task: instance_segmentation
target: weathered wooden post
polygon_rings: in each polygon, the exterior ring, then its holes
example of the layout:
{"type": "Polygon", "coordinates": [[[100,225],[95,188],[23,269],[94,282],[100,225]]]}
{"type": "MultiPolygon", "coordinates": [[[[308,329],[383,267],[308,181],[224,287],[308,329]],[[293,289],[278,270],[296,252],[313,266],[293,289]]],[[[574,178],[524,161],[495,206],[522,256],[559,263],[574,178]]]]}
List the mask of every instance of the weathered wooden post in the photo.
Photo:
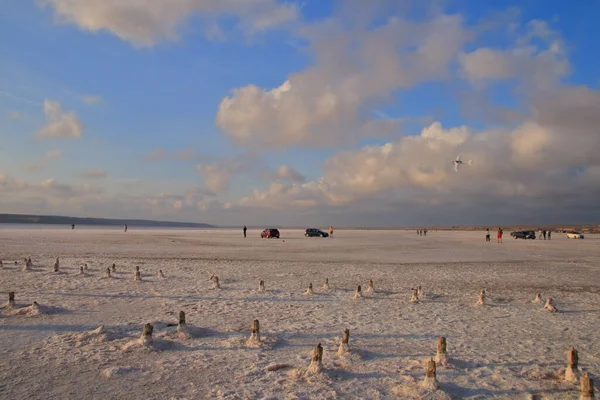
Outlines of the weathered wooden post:
{"type": "Polygon", "coordinates": [[[265,291],[265,285],[264,280],[260,280],[259,283],[258,293],[264,293],[265,291]]]}
{"type": "Polygon", "coordinates": [[[166,278],[162,270],[160,269],[159,268],[159,272],[158,274],[159,278],[164,279],[166,278]]]}
{"type": "Polygon", "coordinates": [[[565,373],[565,380],[571,382],[575,382],[579,381],[580,375],[578,368],[578,352],[572,347],[567,353],[567,362],[568,364],[565,373]]]}
{"type": "Polygon", "coordinates": [[[15,292],[9,292],[8,295],[8,300],[7,307],[11,308],[15,306],[15,292]]]}
{"type": "Polygon", "coordinates": [[[545,304],[544,309],[551,312],[558,312],[558,310],[555,306],[552,298],[550,297],[548,297],[545,304]]]}
{"type": "Polygon", "coordinates": [[[543,303],[543,300],[540,293],[537,293],[535,299],[531,302],[536,303],[543,303]]]}
{"type": "Polygon", "coordinates": [[[111,267],[112,268],[112,272],[116,273],[116,265],[114,262],[111,267]]]}
{"type": "Polygon", "coordinates": [[[212,276],[211,279],[213,283],[212,285],[212,289],[219,289],[221,288],[219,283],[219,279],[218,276],[212,276]]]}
{"type": "Polygon", "coordinates": [[[314,294],[313,287],[312,283],[309,283],[308,287],[305,293],[305,295],[312,295],[314,294]]]}
{"type": "Polygon", "coordinates": [[[86,262],[84,265],[84,270],[88,271],[86,270],[88,270],[88,265],[86,262]]]}
{"type": "Polygon", "coordinates": [[[259,320],[255,319],[252,323],[251,330],[251,335],[247,342],[249,344],[256,344],[260,343],[261,338],[260,335],[260,329],[259,320]]]}
{"type": "Polygon", "coordinates": [[[140,268],[139,266],[136,266],[135,276],[134,280],[137,281],[141,281],[142,279],[141,275],[140,268]]]}
{"type": "Polygon", "coordinates": [[[31,268],[33,265],[31,258],[32,257],[28,257],[27,262],[28,263],[31,268]]]}
{"type": "Polygon", "coordinates": [[[328,290],[330,289],[329,281],[328,278],[325,278],[325,281],[322,287],[323,289],[328,290]]]}
{"type": "Polygon", "coordinates": [[[343,333],[343,335],[342,340],[338,349],[338,355],[342,356],[350,352],[349,345],[349,329],[345,329],[343,333]]]}
{"type": "Polygon", "coordinates": [[[366,288],[366,293],[374,293],[374,286],[373,281],[371,278],[368,283],[367,290],[366,288]]]}
{"type": "Polygon", "coordinates": [[[431,359],[427,361],[426,371],[426,375],[422,385],[423,388],[435,390],[439,388],[436,376],[436,363],[432,357],[431,359]]]}
{"type": "Polygon", "coordinates": [[[485,297],[486,297],[485,289],[481,289],[483,290],[481,291],[476,304],[479,305],[485,305],[485,301],[486,301],[485,297]]]}
{"type": "Polygon", "coordinates": [[[437,350],[435,360],[436,364],[443,366],[447,365],[448,361],[447,356],[447,342],[445,337],[439,337],[437,341],[437,350]]]}
{"type": "Polygon", "coordinates": [[[3,269],[4,267],[3,263],[0,259],[0,269],[3,269]]]}
{"type": "Polygon", "coordinates": [[[152,333],[153,335],[153,326],[149,323],[148,323],[144,325],[142,333],[140,340],[140,343],[145,346],[150,346],[153,342],[152,333]]]}
{"type": "Polygon", "coordinates": [[[357,300],[358,299],[362,298],[362,292],[361,285],[358,285],[353,297],[353,299],[357,300]]]}
{"type": "Polygon", "coordinates": [[[417,296],[420,297],[423,295],[422,285],[421,287],[420,283],[417,287],[417,296]]]}
{"type": "Polygon", "coordinates": [[[594,387],[593,380],[589,376],[589,375],[586,371],[580,378],[580,400],[586,400],[595,398],[594,391],[594,387]]]}
{"type": "Polygon", "coordinates": [[[84,267],[82,266],[80,266],[80,269],[79,274],[82,275],[84,274],[84,267]]]}
{"type": "Polygon", "coordinates": [[[111,278],[111,272],[110,268],[107,268],[104,275],[104,278],[111,278]]]}
{"type": "Polygon", "coordinates": [[[58,258],[54,265],[54,270],[55,274],[57,272],[59,272],[59,265],[58,258]]]}
{"type": "Polygon", "coordinates": [[[322,360],[323,352],[323,348],[320,342],[313,350],[311,356],[311,363],[308,368],[308,372],[315,374],[317,374],[321,372],[323,367],[322,360]]]}
{"type": "Polygon", "coordinates": [[[185,311],[180,311],[179,313],[178,324],[176,330],[176,331],[180,337],[187,338],[189,337],[189,332],[186,323],[185,311]]]}

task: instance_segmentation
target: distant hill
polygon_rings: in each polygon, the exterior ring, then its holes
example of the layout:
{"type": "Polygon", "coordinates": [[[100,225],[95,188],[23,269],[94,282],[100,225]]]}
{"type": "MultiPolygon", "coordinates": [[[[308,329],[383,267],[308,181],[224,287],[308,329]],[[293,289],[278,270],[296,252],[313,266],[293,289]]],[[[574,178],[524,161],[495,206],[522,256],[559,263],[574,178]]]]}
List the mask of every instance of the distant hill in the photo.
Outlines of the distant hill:
{"type": "Polygon", "coordinates": [[[126,224],[132,227],[136,226],[153,227],[169,227],[192,228],[216,228],[212,225],[202,223],[182,222],[156,221],[150,220],[128,219],[83,218],[79,217],[57,216],[33,215],[9,214],[0,214],[0,223],[27,224],[54,224],[69,225],[73,224],[78,225],[96,225],[109,226],[113,225],[117,226],[126,224]]]}

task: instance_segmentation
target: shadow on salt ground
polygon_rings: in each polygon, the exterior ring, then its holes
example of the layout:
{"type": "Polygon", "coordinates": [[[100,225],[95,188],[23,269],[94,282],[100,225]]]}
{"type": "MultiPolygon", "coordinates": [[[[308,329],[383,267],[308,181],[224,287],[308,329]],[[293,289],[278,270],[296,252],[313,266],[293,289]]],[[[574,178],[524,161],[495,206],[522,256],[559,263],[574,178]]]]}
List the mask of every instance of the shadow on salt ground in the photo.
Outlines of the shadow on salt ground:
{"type": "Polygon", "coordinates": [[[461,398],[477,396],[481,396],[485,398],[492,398],[500,396],[509,396],[506,398],[516,398],[531,394],[547,394],[552,393],[556,394],[563,393],[571,393],[575,392],[574,389],[550,387],[547,389],[542,390],[538,389],[526,390],[515,390],[497,389],[499,390],[480,388],[468,388],[462,387],[453,383],[441,383],[440,388],[449,394],[456,398],[461,398]]]}
{"type": "Polygon", "coordinates": [[[559,309],[559,313],[564,314],[575,314],[592,313],[596,313],[600,312],[600,309],[586,310],[567,310],[559,309]]]}
{"type": "Polygon", "coordinates": [[[350,371],[346,369],[338,368],[327,368],[326,372],[330,377],[334,378],[338,378],[346,380],[361,379],[377,379],[390,378],[395,379],[399,375],[396,373],[368,372],[358,372],[350,371]]]}

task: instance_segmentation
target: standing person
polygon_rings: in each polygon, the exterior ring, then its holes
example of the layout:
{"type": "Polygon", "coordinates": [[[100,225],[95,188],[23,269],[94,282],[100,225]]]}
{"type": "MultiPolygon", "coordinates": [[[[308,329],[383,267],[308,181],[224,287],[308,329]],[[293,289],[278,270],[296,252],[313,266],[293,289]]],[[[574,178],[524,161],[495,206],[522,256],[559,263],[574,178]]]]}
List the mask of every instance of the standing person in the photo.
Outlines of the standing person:
{"type": "Polygon", "coordinates": [[[498,243],[502,243],[502,239],[503,231],[501,227],[498,227],[497,233],[497,237],[498,243]]]}
{"type": "Polygon", "coordinates": [[[75,224],[73,224],[71,225],[72,231],[75,227],[75,224]]]}
{"type": "Polygon", "coordinates": [[[424,232],[424,236],[428,235],[427,234],[427,229],[423,229],[425,230],[422,232],[424,232]]]}
{"type": "Polygon", "coordinates": [[[332,226],[329,227],[330,238],[334,237],[333,236],[334,230],[332,226]]]}
{"type": "Polygon", "coordinates": [[[124,232],[127,232],[128,226],[127,228],[127,224],[125,224],[124,227],[124,232]]]}
{"type": "Polygon", "coordinates": [[[486,242],[490,242],[491,241],[490,236],[490,232],[489,228],[486,228],[486,234],[485,239],[486,237],[486,242]]]}
{"type": "Polygon", "coordinates": [[[545,229],[541,232],[543,233],[544,240],[546,240],[546,236],[547,232],[545,229]]]}
{"type": "Polygon", "coordinates": [[[551,230],[548,230],[548,240],[551,240],[551,230]]]}
{"type": "Polygon", "coordinates": [[[243,234],[245,239],[247,236],[247,228],[244,224],[243,230],[243,234]]]}

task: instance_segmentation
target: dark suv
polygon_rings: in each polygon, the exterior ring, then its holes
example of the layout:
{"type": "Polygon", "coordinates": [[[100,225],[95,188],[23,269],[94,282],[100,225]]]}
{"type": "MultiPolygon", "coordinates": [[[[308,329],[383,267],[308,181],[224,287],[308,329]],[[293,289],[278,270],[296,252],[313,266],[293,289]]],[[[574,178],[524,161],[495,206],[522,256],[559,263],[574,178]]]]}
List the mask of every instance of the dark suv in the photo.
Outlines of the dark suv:
{"type": "Polygon", "coordinates": [[[324,237],[329,237],[329,234],[319,229],[310,228],[305,230],[305,236],[308,237],[321,237],[326,238],[324,237]]]}
{"type": "Polygon", "coordinates": [[[278,230],[279,229],[267,228],[261,232],[261,238],[275,238],[279,239],[280,238],[280,234],[278,230]]]}
{"type": "Polygon", "coordinates": [[[515,231],[510,234],[516,239],[535,239],[536,237],[535,232],[533,231],[515,231]]]}

